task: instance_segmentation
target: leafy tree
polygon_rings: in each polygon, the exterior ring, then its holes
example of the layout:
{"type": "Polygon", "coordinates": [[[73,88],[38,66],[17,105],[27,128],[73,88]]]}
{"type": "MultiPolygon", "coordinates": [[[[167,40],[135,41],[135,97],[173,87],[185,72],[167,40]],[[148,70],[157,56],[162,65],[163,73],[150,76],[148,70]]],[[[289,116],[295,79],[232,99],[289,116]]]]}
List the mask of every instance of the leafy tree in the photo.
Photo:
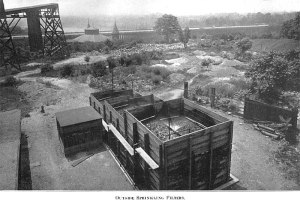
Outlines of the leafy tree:
{"type": "Polygon", "coordinates": [[[252,41],[248,38],[244,38],[242,39],[236,43],[237,49],[239,53],[244,54],[247,50],[251,49],[252,45],[252,41]]]}
{"type": "Polygon", "coordinates": [[[287,21],[283,23],[280,34],[282,37],[291,39],[300,40],[300,12],[298,12],[295,18],[287,21]]]}
{"type": "Polygon", "coordinates": [[[113,46],[113,42],[111,40],[107,39],[108,40],[105,40],[104,44],[109,48],[111,49],[113,46]]]}
{"type": "Polygon", "coordinates": [[[247,54],[246,53],[247,50],[251,49],[252,45],[252,41],[248,38],[244,38],[242,39],[237,42],[236,43],[236,50],[235,55],[236,59],[242,60],[246,61],[244,60],[249,60],[251,59],[251,55],[247,54]]]}
{"type": "Polygon", "coordinates": [[[116,61],[114,57],[111,56],[107,58],[107,61],[110,72],[111,70],[112,72],[113,68],[117,67],[117,65],[116,61]]]}
{"type": "Polygon", "coordinates": [[[90,58],[87,54],[84,58],[85,62],[89,62],[90,60],[90,58]]]}
{"type": "Polygon", "coordinates": [[[261,99],[267,102],[275,102],[280,99],[280,97],[283,91],[300,91],[300,61],[299,56],[300,50],[292,51],[285,54],[281,53],[271,52],[253,61],[251,68],[246,72],[246,77],[252,80],[251,88],[251,92],[256,95],[261,99]]]}
{"type": "Polygon", "coordinates": [[[96,77],[101,77],[107,74],[106,63],[104,62],[99,62],[97,63],[93,65],[92,64],[91,71],[93,76],[96,77]]]}
{"type": "Polygon", "coordinates": [[[183,43],[185,49],[186,47],[187,49],[187,44],[189,40],[191,37],[190,31],[188,27],[187,27],[183,30],[180,28],[178,32],[179,32],[179,41],[183,43]]]}
{"type": "Polygon", "coordinates": [[[159,18],[158,18],[156,22],[155,23],[154,30],[159,34],[164,36],[166,42],[170,43],[170,40],[173,35],[177,33],[179,29],[181,29],[178,22],[177,17],[176,17],[172,15],[168,15],[166,14],[159,18]]]}

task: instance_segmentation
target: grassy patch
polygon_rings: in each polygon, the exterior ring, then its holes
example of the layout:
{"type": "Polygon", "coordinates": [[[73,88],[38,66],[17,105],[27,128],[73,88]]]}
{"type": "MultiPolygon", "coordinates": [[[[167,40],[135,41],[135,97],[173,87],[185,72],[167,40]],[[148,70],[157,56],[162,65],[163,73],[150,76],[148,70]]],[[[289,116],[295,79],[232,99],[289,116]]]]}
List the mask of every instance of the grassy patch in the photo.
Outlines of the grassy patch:
{"type": "Polygon", "coordinates": [[[7,111],[15,109],[19,109],[21,110],[22,118],[32,110],[29,103],[25,99],[25,94],[21,92],[16,88],[18,87],[0,87],[0,111],[7,111]]]}
{"type": "Polygon", "coordinates": [[[59,87],[55,85],[50,81],[45,80],[41,78],[37,78],[36,81],[37,82],[43,84],[48,88],[52,88],[59,89],[59,87]]]}
{"type": "Polygon", "coordinates": [[[141,66],[139,72],[140,76],[145,78],[146,79],[151,79],[154,84],[157,85],[161,83],[161,81],[166,81],[168,77],[171,73],[169,70],[164,67],[157,67],[141,66]]]}

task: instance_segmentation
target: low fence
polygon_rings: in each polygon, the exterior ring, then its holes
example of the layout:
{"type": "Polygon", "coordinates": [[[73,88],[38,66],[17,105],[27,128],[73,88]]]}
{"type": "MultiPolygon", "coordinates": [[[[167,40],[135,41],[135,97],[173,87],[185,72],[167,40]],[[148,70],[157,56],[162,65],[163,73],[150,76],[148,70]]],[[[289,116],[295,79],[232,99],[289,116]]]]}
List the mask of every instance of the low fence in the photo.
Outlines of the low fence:
{"type": "Polygon", "coordinates": [[[244,110],[244,118],[252,120],[269,121],[282,123],[286,120],[291,119],[289,123],[292,124],[293,128],[297,128],[297,123],[298,111],[297,109],[293,110],[286,109],[264,103],[246,98],[245,97],[244,110]]]}

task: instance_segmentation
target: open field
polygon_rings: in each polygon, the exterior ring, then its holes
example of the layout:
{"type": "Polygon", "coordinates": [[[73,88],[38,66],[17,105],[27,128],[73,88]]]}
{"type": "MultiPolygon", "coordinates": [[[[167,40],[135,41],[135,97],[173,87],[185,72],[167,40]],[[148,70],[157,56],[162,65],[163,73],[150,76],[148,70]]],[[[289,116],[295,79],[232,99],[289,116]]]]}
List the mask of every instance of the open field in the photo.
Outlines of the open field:
{"type": "Polygon", "coordinates": [[[255,39],[251,41],[253,41],[253,45],[251,49],[251,51],[261,52],[262,51],[267,51],[265,52],[272,51],[278,51],[282,52],[286,51],[293,50],[300,47],[300,45],[299,41],[288,39],[255,39]]]}

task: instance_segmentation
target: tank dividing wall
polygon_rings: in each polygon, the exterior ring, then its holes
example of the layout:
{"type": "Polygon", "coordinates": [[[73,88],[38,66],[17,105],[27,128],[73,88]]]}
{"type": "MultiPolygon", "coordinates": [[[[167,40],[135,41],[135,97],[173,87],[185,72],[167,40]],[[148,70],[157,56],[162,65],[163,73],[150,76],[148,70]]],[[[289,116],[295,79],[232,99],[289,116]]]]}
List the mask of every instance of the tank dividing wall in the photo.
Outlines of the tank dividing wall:
{"type": "MultiPolygon", "coordinates": [[[[91,106],[93,106],[96,111],[103,115],[103,120],[108,124],[112,124],[119,132],[132,148],[137,147],[135,144],[139,144],[158,165],[159,161],[159,150],[161,142],[156,138],[149,134],[143,124],[142,124],[128,112],[126,110],[122,110],[124,105],[130,105],[124,108],[136,108],[136,106],[146,105],[150,105],[156,102],[161,102],[163,101],[153,96],[155,95],[142,96],[138,94],[133,94],[132,90],[126,91],[118,91],[113,93],[109,92],[103,92],[91,94],[90,101],[91,106]],[[122,111],[120,113],[120,107],[122,111]]],[[[156,190],[160,189],[159,169],[152,170],[138,154],[132,155],[130,153],[112,132],[113,131],[108,131],[104,137],[104,141],[111,149],[115,156],[135,183],[140,189],[149,189],[156,190]]]]}
{"type": "Polygon", "coordinates": [[[99,102],[92,93],[90,102],[98,112],[102,112],[104,117],[104,122],[113,124],[133,149],[141,147],[160,168],[152,170],[145,161],[135,152],[132,156],[120,143],[116,137],[109,131],[107,135],[106,142],[111,148],[120,162],[139,188],[144,189],[161,190],[165,189],[170,190],[188,190],[213,189],[229,181],[230,177],[230,170],[231,150],[233,122],[214,113],[185,99],[178,99],[166,102],[156,101],[152,104],[147,104],[125,111],[122,116],[114,107],[118,107],[116,99],[128,98],[121,95],[117,98],[107,99],[99,102]],[[166,141],[163,141],[147,128],[143,122],[146,118],[152,118],[160,114],[166,114],[167,111],[169,115],[175,115],[180,114],[188,116],[196,121],[200,121],[210,127],[166,141]]]}

